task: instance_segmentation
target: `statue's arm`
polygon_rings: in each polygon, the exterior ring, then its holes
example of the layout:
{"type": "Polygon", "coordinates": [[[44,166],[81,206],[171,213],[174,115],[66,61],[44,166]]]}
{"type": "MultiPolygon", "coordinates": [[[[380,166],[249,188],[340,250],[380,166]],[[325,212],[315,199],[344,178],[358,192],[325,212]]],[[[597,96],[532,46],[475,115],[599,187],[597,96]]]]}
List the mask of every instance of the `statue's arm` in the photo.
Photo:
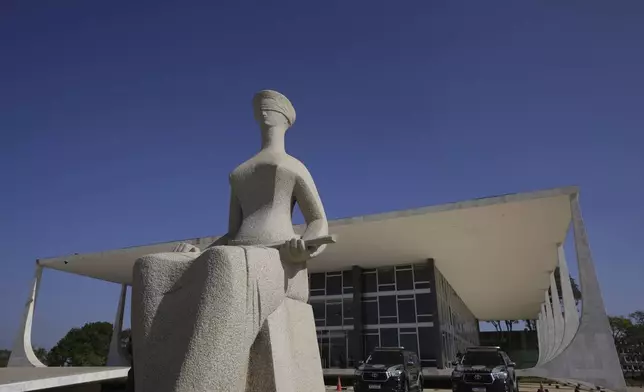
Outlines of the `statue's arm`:
{"type": "Polygon", "coordinates": [[[236,194],[231,186],[230,198],[229,211],[229,217],[228,230],[226,234],[216,240],[207,247],[209,248],[215,246],[220,246],[227,245],[229,240],[235,237],[241,225],[243,216],[241,206],[238,199],[236,194]]]}
{"type": "MultiPolygon", "coordinates": [[[[324,208],[315,184],[308,170],[304,167],[302,172],[296,180],[294,191],[294,195],[299,207],[306,222],[307,226],[302,238],[304,240],[314,239],[328,234],[328,223],[324,208]]],[[[323,251],[326,245],[322,245],[315,250],[310,257],[315,257],[323,251]]]]}

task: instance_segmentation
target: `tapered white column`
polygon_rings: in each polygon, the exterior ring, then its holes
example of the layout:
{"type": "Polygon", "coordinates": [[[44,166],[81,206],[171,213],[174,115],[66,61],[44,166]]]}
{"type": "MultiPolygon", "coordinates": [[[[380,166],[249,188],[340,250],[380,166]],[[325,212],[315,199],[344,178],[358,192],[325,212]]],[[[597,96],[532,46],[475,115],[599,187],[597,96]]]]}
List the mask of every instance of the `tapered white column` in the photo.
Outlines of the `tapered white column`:
{"type": "Polygon", "coordinates": [[[543,329],[544,325],[543,320],[544,320],[542,311],[541,313],[540,311],[538,319],[536,322],[537,333],[538,345],[538,357],[537,366],[541,364],[543,361],[545,355],[544,350],[543,333],[543,329]]]}
{"type": "Polygon", "coordinates": [[[545,306],[545,312],[547,328],[547,354],[544,362],[549,361],[553,357],[554,347],[554,321],[552,309],[552,305],[550,299],[549,290],[546,290],[544,302],[545,306]]]}
{"type": "Polygon", "coordinates": [[[120,339],[122,331],[125,305],[127,293],[127,284],[122,284],[117,310],[113,327],[113,331],[108,354],[107,362],[107,366],[129,366],[129,362],[125,357],[123,352],[122,352],[120,339]]]}
{"type": "Polygon", "coordinates": [[[562,346],[565,349],[570,343],[578,330],[579,324],[579,316],[570,279],[570,276],[564,250],[563,245],[559,245],[558,250],[559,268],[563,305],[563,309],[565,325],[562,346]]]}
{"type": "Polygon", "coordinates": [[[551,285],[550,289],[551,293],[553,311],[554,333],[554,346],[552,357],[557,356],[561,352],[562,348],[562,344],[564,332],[564,319],[563,317],[558,289],[556,283],[555,273],[553,272],[550,277],[551,285]]]}
{"type": "Polygon", "coordinates": [[[22,323],[14,342],[7,366],[8,367],[46,367],[37,357],[33,350],[31,339],[34,312],[37,295],[39,290],[42,273],[42,267],[38,265],[31,285],[23,316],[22,323]]]}

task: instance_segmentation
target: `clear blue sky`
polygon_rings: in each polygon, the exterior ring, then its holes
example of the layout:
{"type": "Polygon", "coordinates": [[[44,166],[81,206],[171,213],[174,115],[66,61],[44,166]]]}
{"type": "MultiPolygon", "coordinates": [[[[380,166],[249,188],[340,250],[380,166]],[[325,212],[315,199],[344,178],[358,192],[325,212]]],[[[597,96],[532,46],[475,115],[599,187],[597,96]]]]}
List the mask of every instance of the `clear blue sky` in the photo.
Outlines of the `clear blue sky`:
{"type": "MultiPolygon", "coordinates": [[[[0,347],[9,347],[17,329],[36,258],[223,233],[227,222],[228,172],[258,149],[259,139],[250,104],[253,92],[267,87],[283,92],[294,102],[299,118],[287,137],[287,150],[307,164],[316,180],[330,218],[389,211],[505,193],[579,184],[582,206],[608,310],[617,315],[644,308],[642,244],[644,229],[644,1],[568,1],[564,2],[482,1],[290,1],[274,2],[174,1],[81,1],[50,2],[14,0],[0,4],[0,132],[0,242],[0,347]]],[[[46,270],[36,313],[34,343],[50,347],[70,328],[91,320],[113,320],[119,288],[115,285],[46,270]]]]}

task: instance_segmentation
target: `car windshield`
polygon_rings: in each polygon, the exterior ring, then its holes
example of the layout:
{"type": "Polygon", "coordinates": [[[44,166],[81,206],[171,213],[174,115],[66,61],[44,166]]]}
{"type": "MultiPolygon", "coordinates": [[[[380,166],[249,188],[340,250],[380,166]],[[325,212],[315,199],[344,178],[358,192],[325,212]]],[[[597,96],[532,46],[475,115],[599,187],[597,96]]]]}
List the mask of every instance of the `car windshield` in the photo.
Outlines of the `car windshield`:
{"type": "Polygon", "coordinates": [[[493,367],[505,364],[501,356],[498,352],[488,351],[470,351],[464,355],[462,360],[462,364],[468,366],[478,366],[493,367]]]}
{"type": "Polygon", "coordinates": [[[395,365],[403,363],[403,357],[402,353],[394,351],[374,351],[368,358],[365,363],[367,364],[390,365],[395,365]]]}

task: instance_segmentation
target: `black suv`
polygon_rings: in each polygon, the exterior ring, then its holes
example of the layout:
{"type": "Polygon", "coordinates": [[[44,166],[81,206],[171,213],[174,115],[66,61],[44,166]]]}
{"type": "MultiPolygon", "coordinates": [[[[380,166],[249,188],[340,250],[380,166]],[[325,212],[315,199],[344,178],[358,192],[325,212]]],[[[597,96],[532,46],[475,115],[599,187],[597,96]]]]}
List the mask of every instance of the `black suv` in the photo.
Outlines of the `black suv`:
{"type": "Polygon", "coordinates": [[[361,361],[355,372],[354,385],[354,391],[359,392],[374,391],[393,392],[422,391],[423,380],[421,367],[419,359],[416,353],[406,350],[402,347],[389,348],[382,347],[374,349],[365,362],[361,361]]]}
{"type": "Polygon", "coordinates": [[[510,359],[507,354],[498,347],[469,347],[459,361],[454,361],[455,368],[451,374],[452,388],[453,392],[518,392],[519,386],[515,371],[515,364],[510,359]]]}

